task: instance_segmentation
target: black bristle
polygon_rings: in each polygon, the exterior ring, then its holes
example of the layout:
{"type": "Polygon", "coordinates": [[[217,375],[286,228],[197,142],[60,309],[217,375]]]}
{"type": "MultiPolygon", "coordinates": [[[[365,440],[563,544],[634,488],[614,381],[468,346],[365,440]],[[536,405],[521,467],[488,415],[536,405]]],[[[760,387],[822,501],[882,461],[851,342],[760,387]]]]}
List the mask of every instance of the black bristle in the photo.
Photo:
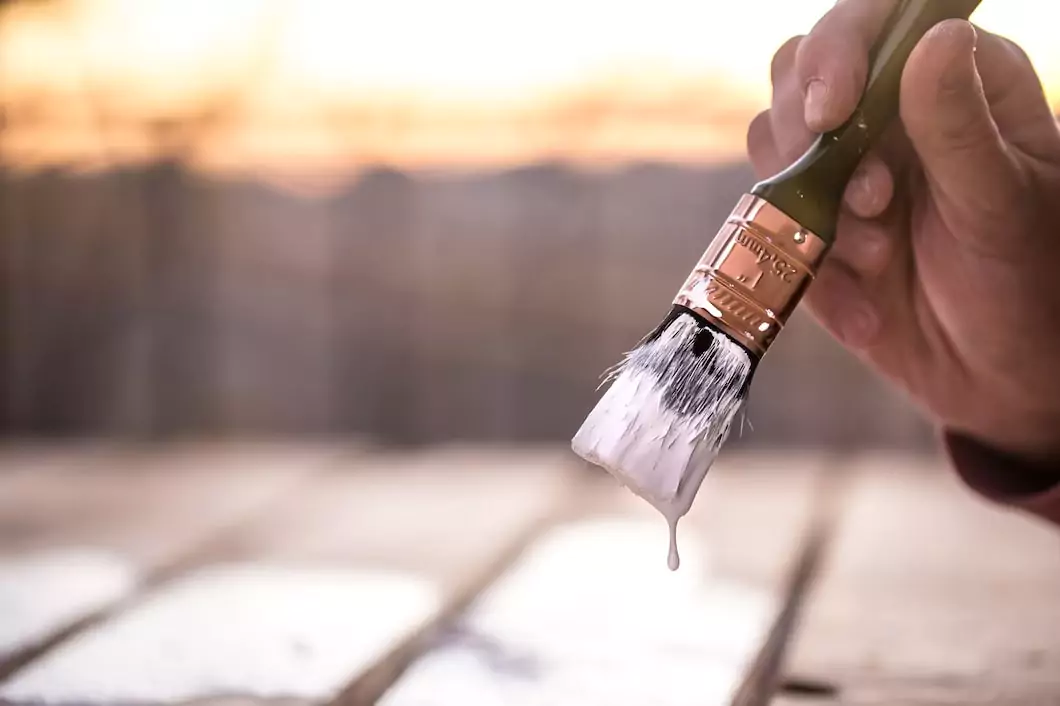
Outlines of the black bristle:
{"type": "Polygon", "coordinates": [[[748,352],[748,356],[751,361],[751,368],[748,385],[760,361],[759,357],[751,353],[750,349],[717,328],[712,322],[691,309],[681,305],[674,304],[658,326],[638,343],[638,347],[654,341],[675,321],[683,316],[691,317],[699,326],[701,330],[697,334],[693,346],[692,355],[698,357],[708,350],[715,336],[723,336],[748,352]]]}
{"type": "Polygon", "coordinates": [[[697,415],[706,413],[715,407],[718,395],[717,386],[740,381],[739,396],[746,397],[758,359],[742,346],[750,365],[746,375],[733,380],[733,370],[724,368],[722,360],[710,353],[717,350],[715,341],[720,337],[739,345],[724,333],[715,328],[709,321],[686,307],[675,305],[656,329],[646,337],[628,357],[623,367],[648,371],[657,379],[667,381],[663,391],[663,400],[667,407],[682,415],[697,415]],[[655,346],[651,346],[671,325],[687,316],[698,327],[686,350],[677,350],[667,356],[659,355],[655,346]]]}
{"type": "Polygon", "coordinates": [[[693,343],[692,354],[697,357],[706,352],[713,343],[713,338],[715,333],[711,328],[704,327],[697,333],[693,343]]]}

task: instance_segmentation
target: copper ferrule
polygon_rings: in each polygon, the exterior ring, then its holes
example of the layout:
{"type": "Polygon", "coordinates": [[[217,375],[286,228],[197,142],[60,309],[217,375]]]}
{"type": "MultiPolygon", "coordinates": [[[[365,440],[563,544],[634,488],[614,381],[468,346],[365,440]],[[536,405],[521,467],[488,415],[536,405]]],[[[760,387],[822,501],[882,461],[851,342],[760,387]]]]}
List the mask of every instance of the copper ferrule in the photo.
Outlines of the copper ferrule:
{"type": "Polygon", "coordinates": [[[806,288],[813,279],[828,249],[827,243],[763,199],[748,194],[743,196],[675,298],[674,303],[691,309],[712,323],[759,358],[763,356],[798,304],[806,288]]]}

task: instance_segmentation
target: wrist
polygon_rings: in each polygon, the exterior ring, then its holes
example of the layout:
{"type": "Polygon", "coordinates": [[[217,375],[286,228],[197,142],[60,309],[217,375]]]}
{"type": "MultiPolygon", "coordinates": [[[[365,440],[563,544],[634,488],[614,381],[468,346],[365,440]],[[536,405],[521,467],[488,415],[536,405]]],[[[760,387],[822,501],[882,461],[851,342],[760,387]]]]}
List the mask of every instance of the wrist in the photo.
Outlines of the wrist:
{"type": "Polygon", "coordinates": [[[978,445],[991,450],[1009,461],[1053,475],[1060,481],[1060,410],[1046,400],[1054,398],[1056,391],[1044,390],[1037,400],[1024,393],[1015,399],[1007,399],[1001,395],[984,395],[967,406],[962,414],[941,415],[939,420],[946,431],[963,437],[978,445]]]}
{"type": "Polygon", "coordinates": [[[942,432],[945,446],[950,457],[958,471],[967,481],[991,495],[1000,496],[1020,496],[1037,494],[1060,486],[1060,451],[1051,443],[1044,444],[1030,443],[1026,440],[1003,439],[994,434],[980,435],[973,432],[945,427],[942,432]]]}

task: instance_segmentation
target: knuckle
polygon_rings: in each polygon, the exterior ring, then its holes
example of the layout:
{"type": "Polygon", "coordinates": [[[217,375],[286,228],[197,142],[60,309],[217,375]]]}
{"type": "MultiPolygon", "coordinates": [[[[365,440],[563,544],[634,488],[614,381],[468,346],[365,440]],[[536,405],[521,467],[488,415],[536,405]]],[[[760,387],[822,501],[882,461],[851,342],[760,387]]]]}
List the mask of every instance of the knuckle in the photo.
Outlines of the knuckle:
{"type": "Polygon", "coordinates": [[[747,133],[747,138],[748,142],[758,143],[765,139],[771,129],[771,111],[767,109],[758,113],[751,121],[747,133]]]}
{"type": "Polygon", "coordinates": [[[809,35],[799,46],[795,59],[795,67],[802,85],[813,79],[821,79],[834,88],[837,76],[841,71],[841,67],[847,66],[853,59],[854,55],[845,39],[830,32],[823,32],[809,35]]]}
{"type": "Polygon", "coordinates": [[[839,0],[832,9],[818,21],[799,48],[798,64],[801,76],[807,79],[823,73],[863,75],[867,70],[867,61],[871,45],[875,42],[881,25],[895,4],[895,0],[839,0]]]}
{"type": "MultiPolygon", "coordinates": [[[[1033,66],[1032,60],[1023,47],[1016,42],[1006,37],[998,35],[993,35],[998,37],[1006,47],[1018,61],[1028,67],[1033,66]]],[[[981,35],[985,32],[977,28],[977,30],[981,35]]]]}
{"type": "Polygon", "coordinates": [[[819,34],[811,34],[800,45],[796,58],[796,62],[801,76],[805,79],[817,77],[827,78],[852,70],[865,63],[866,51],[860,47],[852,35],[832,32],[823,32],[819,34]]]}
{"type": "Polygon", "coordinates": [[[782,81],[783,77],[791,71],[794,66],[794,60],[800,46],[805,38],[802,34],[787,39],[776,52],[772,58],[770,69],[771,82],[775,85],[782,81]]]}

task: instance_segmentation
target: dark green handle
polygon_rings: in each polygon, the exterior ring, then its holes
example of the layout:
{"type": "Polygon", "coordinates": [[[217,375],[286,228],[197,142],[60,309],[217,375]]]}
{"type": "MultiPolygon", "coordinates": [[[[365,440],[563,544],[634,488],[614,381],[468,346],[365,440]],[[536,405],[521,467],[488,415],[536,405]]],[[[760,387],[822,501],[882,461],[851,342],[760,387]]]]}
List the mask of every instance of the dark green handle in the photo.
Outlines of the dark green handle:
{"type": "Polygon", "coordinates": [[[900,0],[870,54],[871,64],[863,97],[850,119],[835,130],[821,135],[801,158],[782,172],[755,185],[751,194],[762,197],[829,243],[834,242],[837,219],[846,185],[863,157],[897,113],[901,76],[907,60],[917,43],[933,26],[947,19],[968,19],[982,0],[900,0]]]}

